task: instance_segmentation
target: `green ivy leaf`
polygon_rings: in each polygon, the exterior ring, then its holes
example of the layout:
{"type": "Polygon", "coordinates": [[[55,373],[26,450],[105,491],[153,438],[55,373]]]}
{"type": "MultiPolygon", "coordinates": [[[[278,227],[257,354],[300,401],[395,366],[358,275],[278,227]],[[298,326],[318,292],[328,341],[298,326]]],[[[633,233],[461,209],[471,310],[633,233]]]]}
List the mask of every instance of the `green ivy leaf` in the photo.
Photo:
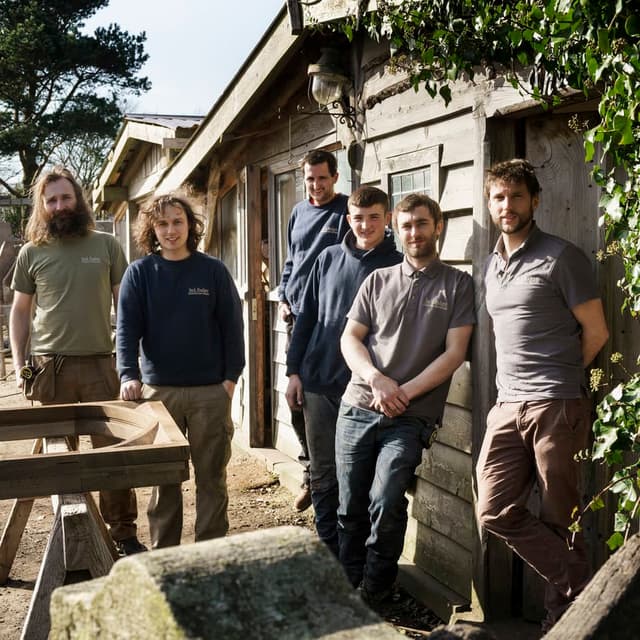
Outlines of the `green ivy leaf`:
{"type": "Polygon", "coordinates": [[[599,510],[605,507],[605,504],[601,496],[595,496],[591,501],[588,506],[590,510],[594,512],[599,510]]]}
{"type": "Polygon", "coordinates": [[[574,533],[578,533],[582,531],[582,528],[579,522],[580,521],[575,521],[570,524],[568,528],[569,532],[574,533]]]}
{"type": "Polygon", "coordinates": [[[610,50],[609,35],[609,30],[605,28],[600,28],[602,29],[598,29],[597,35],[598,39],[598,47],[602,53],[610,53],[611,49],[610,50]]]}
{"type": "Polygon", "coordinates": [[[624,532],[627,530],[629,523],[629,518],[627,514],[619,512],[615,514],[614,521],[614,531],[619,532],[624,532]]]}
{"type": "Polygon", "coordinates": [[[618,532],[616,532],[605,542],[611,551],[615,551],[618,548],[623,545],[624,541],[624,537],[618,532]]]}

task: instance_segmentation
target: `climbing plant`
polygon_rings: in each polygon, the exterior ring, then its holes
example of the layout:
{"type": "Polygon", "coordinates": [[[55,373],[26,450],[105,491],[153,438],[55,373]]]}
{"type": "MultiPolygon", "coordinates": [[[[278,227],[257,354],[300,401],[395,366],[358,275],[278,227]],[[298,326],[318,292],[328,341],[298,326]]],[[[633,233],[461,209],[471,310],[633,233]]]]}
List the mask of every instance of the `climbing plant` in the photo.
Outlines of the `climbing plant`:
{"type": "MultiPolygon", "coordinates": [[[[362,31],[377,40],[389,40],[392,67],[407,72],[415,89],[424,88],[430,96],[449,102],[454,81],[504,76],[516,87],[549,106],[557,105],[569,89],[599,100],[597,124],[582,123],[577,116],[572,119],[573,127],[584,134],[585,160],[594,163],[593,178],[602,191],[600,224],[605,227],[606,249],[600,252],[599,259],[620,258],[624,274],[617,284],[624,293],[623,312],[640,319],[640,18],[635,0],[378,0],[376,11],[364,12],[365,3],[357,3],[358,9],[337,26],[349,38],[362,31]]],[[[638,366],[638,354],[624,354],[625,361],[635,363],[629,370],[624,369],[622,380],[604,396],[597,408],[597,419],[594,425],[595,443],[589,458],[616,467],[612,481],[590,502],[590,509],[601,508],[605,491],[612,491],[618,498],[614,532],[607,542],[612,550],[622,544],[640,513],[640,374],[632,372],[638,366]]],[[[591,379],[602,384],[602,371],[591,379]]],[[[581,514],[577,514],[574,530],[579,529],[581,514]]]]}

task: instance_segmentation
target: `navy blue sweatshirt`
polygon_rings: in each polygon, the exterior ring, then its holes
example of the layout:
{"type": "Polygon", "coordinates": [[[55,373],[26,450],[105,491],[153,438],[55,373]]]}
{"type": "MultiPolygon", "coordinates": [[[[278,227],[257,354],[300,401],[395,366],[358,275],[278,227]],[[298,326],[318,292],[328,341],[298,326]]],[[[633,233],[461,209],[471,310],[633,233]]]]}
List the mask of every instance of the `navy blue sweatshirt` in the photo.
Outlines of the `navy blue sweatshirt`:
{"type": "Polygon", "coordinates": [[[388,229],[383,242],[367,252],[355,248],[355,235],[349,230],[342,243],[324,250],[319,256],[313,267],[305,289],[300,312],[296,320],[287,355],[287,375],[298,374],[302,381],[303,389],[317,394],[338,396],[343,394],[351,375],[340,350],[340,338],[346,324],[346,315],[364,279],[373,271],[379,268],[391,266],[402,262],[403,255],[396,250],[393,235],[388,229]]]}
{"type": "Polygon", "coordinates": [[[300,311],[300,305],[306,282],[315,261],[322,250],[329,246],[339,244],[349,228],[346,217],[348,197],[339,193],[329,202],[318,207],[307,199],[295,205],[288,223],[287,234],[287,257],[283,270],[279,290],[279,300],[288,302],[293,314],[297,316],[300,311]]]}
{"type": "Polygon", "coordinates": [[[218,384],[226,380],[237,381],[245,363],[242,310],[236,287],[224,264],[216,258],[197,252],[183,260],[171,261],[154,254],[145,256],[129,265],[121,282],[117,315],[117,330],[116,343],[118,371],[122,381],[137,380],[154,385],[187,386],[218,384]],[[141,374],[138,364],[139,349],[141,374]]]}

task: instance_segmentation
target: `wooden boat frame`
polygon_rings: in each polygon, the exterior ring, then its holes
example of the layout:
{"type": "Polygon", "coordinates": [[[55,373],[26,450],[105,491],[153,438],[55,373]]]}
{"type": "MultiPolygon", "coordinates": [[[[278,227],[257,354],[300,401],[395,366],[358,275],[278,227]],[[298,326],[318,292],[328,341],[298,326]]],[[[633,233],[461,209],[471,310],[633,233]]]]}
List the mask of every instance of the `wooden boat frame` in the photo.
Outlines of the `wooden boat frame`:
{"type": "Polygon", "coordinates": [[[26,498],[101,490],[121,489],[177,483],[188,478],[189,445],[183,434],[161,402],[138,403],[114,401],[110,402],[56,405],[0,410],[0,441],[33,440],[64,437],[68,439],[97,434],[114,438],[119,442],[98,449],[17,455],[0,458],[0,499],[26,498]]]}

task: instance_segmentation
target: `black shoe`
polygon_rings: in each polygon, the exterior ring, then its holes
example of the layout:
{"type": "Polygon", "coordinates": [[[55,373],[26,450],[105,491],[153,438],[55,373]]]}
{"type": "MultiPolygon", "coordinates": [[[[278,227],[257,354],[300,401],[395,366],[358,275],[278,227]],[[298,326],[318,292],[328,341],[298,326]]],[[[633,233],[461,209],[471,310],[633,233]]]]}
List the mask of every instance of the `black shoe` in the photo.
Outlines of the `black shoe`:
{"type": "Polygon", "coordinates": [[[147,547],[138,540],[136,536],[133,536],[119,541],[115,541],[115,543],[118,553],[121,557],[133,555],[139,553],[148,551],[147,547]]]}
{"type": "Polygon", "coordinates": [[[357,589],[357,590],[362,600],[375,612],[380,613],[387,607],[393,603],[393,589],[391,588],[375,591],[369,589],[361,582],[357,589]]]}

